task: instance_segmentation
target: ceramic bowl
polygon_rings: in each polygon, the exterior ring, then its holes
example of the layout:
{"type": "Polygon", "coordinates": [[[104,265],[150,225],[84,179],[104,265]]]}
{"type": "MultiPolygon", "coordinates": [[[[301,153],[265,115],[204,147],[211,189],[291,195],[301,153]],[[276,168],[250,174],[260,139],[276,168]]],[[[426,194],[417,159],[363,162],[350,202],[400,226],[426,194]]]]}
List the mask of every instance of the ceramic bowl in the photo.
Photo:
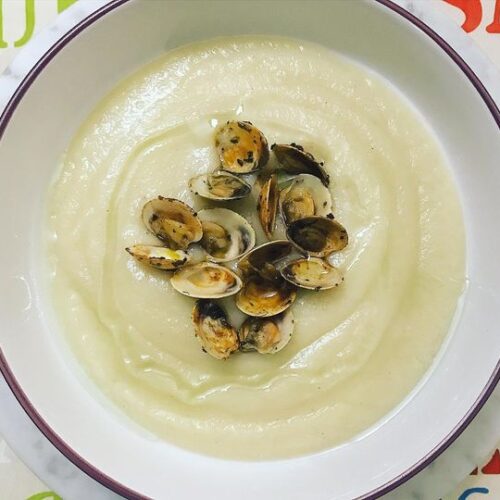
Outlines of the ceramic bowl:
{"type": "Polygon", "coordinates": [[[0,368],[22,406],[36,424],[65,455],[87,473],[123,496],[186,499],[201,497],[208,499],[347,499],[376,496],[391,489],[413,475],[450,444],[467,425],[493,390],[500,374],[500,304],[498,288],[500,281],[500,234],[498,226],[500,183],[500,113],[480,82],[453,50],[426,26],[388,1],[233,2],[115,0],[95,12],[68,31],[48,33],[44,40],[58,40],[38,61],[32,51],[21,55],[1,85],[15,84],[17,89],[0,119],[0,232],[3,236],[0,264],[0,368]],[[429,373],[407,399],[385,420],[349,443],[323,452],[299,458],[262,462],[227,461],[185,451],[155,438],[132,423],[101,396],[85,376],[58,334],[41,282],[44,264],[40,250],[44,197],[55,166],[80,123],[101,98],[125,76],[168,49],[197,40],[244,33],[277,34],[310,40],[332,48],[382,74],[404,93],[429,123],[446,153],[459,190],[465,218],[467,249],[467,285],[462,309],[429,373]],[[16,78],[16,71],[30,71],[21,84],[16,78]]]}

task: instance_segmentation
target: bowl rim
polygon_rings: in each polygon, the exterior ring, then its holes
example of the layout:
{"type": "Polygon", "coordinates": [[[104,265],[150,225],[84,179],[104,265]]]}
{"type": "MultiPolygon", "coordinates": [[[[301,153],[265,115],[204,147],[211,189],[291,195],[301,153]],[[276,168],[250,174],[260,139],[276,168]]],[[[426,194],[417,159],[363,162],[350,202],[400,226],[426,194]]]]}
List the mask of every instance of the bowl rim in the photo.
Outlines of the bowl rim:
{"type": "MultiPolygon", "coordinates": [[[[17,400],[30,419],[48,440],[69,460],[90,477],[121,496],[132,499],[148,499],[144,495],[131,489],[101,471],[76,452],[57,434],[41,416],[26,395],[11,369],[0,346],[0,371],[17,400]]],[[[132,0],[113,0],[91,13],[69,30],[48,49],[33,66],[18,86],[6,105],[0,117],[0,142],[16,109],[27,91],[51,60],[70,42],[87,28],[104,16],[132,0]]],[[[378,498],[403,484],[424,469],[451,445],[460,435],[476,416],[493,392],[500,380],[500,359],[488,381],[467,413],[447,435],[443,440],[412,466],[405,471],[379,487],[364,494],[360,498],[367,500],[378,498]]],[[[460,69],[475,88],[490,112],[500,131],[500,109],[477,75],[468,64],[455,50],[450,44],[428,25],[403,7],[390,0],[371,0],[399,15],[423,32],[445,52],[460,69]]]]}

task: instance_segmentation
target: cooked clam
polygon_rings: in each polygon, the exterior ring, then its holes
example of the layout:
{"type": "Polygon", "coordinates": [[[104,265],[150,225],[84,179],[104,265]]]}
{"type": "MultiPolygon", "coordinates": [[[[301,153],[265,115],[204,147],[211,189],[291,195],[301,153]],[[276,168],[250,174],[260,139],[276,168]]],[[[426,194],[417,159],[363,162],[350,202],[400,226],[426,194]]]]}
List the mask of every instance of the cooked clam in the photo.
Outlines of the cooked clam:
{"type": "Polygon", "coordinates": [[[181,294],[196,298],[220,298],[229,296],[237,293],[242,287],[241,279],[233,272],[227,268],[217,264],[208,262],[202,262],[197,264],[185,266],[175,272],[171,279],[172,286],[181,294]]]}
{"type": "Polygon", "coordinates": [[[189,180],[189,189],[195,194],[208,199],[222,201],[241,199],[248,195],[251,191],[251,186],[246,182],[240,178],[228,172],[220,171],[199,175],[189,180]]]}
{"type": "Polygon", "coordinates": [[[267,141],[262,133],[251,122],[245,121],[229,121],[217,130],[215,138],[215,142],[223,169],[236,174],[245,174],[253,172],[257,170],[266,164],[269,158],[269,151],[267,141]]]}
{"type": "Polygon", "coordinates": [[[231,353],[237,350],[239,346],[239,339],[236,331],[229,323],[225,311],[217,304],[210,300],[197,300],[192,313],[192,318],[195,328],[195,333],[202,346],[203,350],[215,358],[220,359],[227,359],[231,353]]]}
{"type": "Polygon", "coordinates": [[[276,316],[265,318],[251,317],[247,318],[240,328],[238,333],[240,342],[240,349],[243,351],[256,351],[262,354],[276,353],[285,347],[290,340],[293,332],[294,324],[293,313],[289,310],[276,316]]]}
{"type": "Polygon", "coordinates": [[[279,200],[279,189],[277,183],[277,178],[276,174],[272,174],[268,180],[263,184],[260,192],[258,204],[258,212],[260,221],[263,229],[267,237],[271,239],[275,226],[277,209],[279,200]]]}
{"type": "Polygon", "coordinates": [[[339,223],[335,220],[328,218],[313,216],[297,220],[291,223],[287,230],[287,235],[290,241],[300,250],[304,251],[313,256],[323,257],[333,252],[342,250],[348,243],[348,237],[346,229],[339,223]]]}
{"type": "Polygon", "coordinates": [[[293,248],[292,244],[287,240],[276,240],[271,242],[265,243],[255,248],[238,262],[238,268],[244,277],[254,274],[258,274],[267,279],[274,279],[280,276],[275,264],[290,254],[293,248]]]}
{"type": "Polygon", "coordinates": [[[179,200],[160,196],[145,204],[142,211],[142,218],[145,226],[172,250],[186,250],[190,243],[199,241],[202,236],[202,228],[201,224],[192,208],[179,200]]]}
{"type": "Polygon", "coordinates": [[[253,274],[248,277],[243,287],[238,293],[236,297],[236,305],[241,311],[250,316],[263,317],[273,316],[280,313],[289,307],[294,301],[296,297],[296,290],[292,285],[284,280],[268,280],[257,274],[253,274]]]}
{"type": "Polygon", "coordinates": [[[125,248],[127,252],[140,262],[162,270],[175,270],[187,263],[190,258],[188,254],[181,250],[173,250],[162,246],[144,245],[139,245],[141,244],[125,248]]]}
{"type": "Polygon", "coordinates": [[[344,280],[339,270],[326,262],[322,259],[315,257],[309,258],[303,258],[295,260],[289,263],[281,269],[281,275],[289,282],[299,287],[317,291],[329,289],[336,287],[344,280]]]}
{"type": "Polygon", "coordinates": [[[291,174],[299,174],[306,173],[318,177],[326,187],[329,185],[329,176],[323,167],[323,164],[317,161],[312,154],[305,151],[303,147],[294,143],[288,144],[275,144],[270,147],[274,153],[282,169],[291,174]]]}
{"type": "Polygon", "coordinates": [[[311,216],[329,216],[332,212],[332,201],[329,189],[323,185],[321,181],[316,177],[309,174],[300,174],[292,180],[289,186],[281,191],[280,198],[280,203],[281,211],[285,224],[289,224],[294,221],[303,218],[311,216]]]}
{"type": "Polygon", "coordinates": [[[245,218],[231,210],[223,208],[204,209],[198,212],[198,216],[201,222],[203,229],[203,236],[200,243],[208,255],[209,260],[216,262],[224,262],[233,260],[242,256],[254,247],[255,243],[255,232],[252,227],[245,218]]]}

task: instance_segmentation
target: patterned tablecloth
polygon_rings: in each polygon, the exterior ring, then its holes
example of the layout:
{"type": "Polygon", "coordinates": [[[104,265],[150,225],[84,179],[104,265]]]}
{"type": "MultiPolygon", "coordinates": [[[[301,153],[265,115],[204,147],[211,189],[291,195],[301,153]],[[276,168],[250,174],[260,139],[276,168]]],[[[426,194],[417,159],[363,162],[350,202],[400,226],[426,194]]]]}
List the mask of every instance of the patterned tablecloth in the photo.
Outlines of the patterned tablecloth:
{"type": "MultiPolygon", "coordinates": [[[[41,29],[77,0],[4,0],[0,0],[0,72],[6,67],[19,49],[29,41],[35,32],[41,29]]],[[[462,27],[483,50],[500,69],[500,0],[440,0],[441,4],[428,0],[415,0],[421,9],[440,9],[462,27]]],[[[11,500],[56,500],[62,498],[54,492],[49,491],[42,481],[31,472],[16,456],[0,436],[0,499],[11,500]]],[[[491,436],[491,448],[497,444],[497,448],[492,457],[476,467],[471,473],[446,500],[487,499],[500,499],[500,444],[497,436],[491,436]]]]}

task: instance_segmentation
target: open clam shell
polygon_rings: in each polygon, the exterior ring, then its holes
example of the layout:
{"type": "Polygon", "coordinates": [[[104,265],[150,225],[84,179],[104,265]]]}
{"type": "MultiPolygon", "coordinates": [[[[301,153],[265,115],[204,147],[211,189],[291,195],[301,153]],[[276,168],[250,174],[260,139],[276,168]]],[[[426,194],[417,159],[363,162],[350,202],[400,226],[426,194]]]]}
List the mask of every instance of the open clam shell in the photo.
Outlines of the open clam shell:
{"type": "Polygon", "coordinates": [[[284,280],[268,280],[257,274],[248,277],[244,285],[236,296],[236,305],[241,311],[250,316],[261,317],[267,317],[276,315],[287,309],[296,300],[296,291],[294,286],[284,280]]]}
{"type": "Polygon", "coordinates": [[[266,182],[262,185],[259,196],[258,206],[258,213],[261,224],[266,236],[270,239],[274,231],[279,200],[279,191],[276,174],[272,174],[266,182]]]}
{"type": "Polygon", "coordinates": [[[248,174],[256,171],[265,165],[269,158],[269,152],[267,140],[259,129],[250,122],[246,121],[229,121],[216,131],[215,142],[221,163],[222,168],[227,171],[236,174],[248,174]]]}
{"type": "Polygon", "coordinates": [[[333,252],[342,250],[348,243],[348,237],[346,229],[340,223],[333,219],[315,216],[296,220],[289,225],[287,231],[287,237],[298,249],[312,256],[323,257],[333,252]]]}
{"type": "Polygon", "coordinates": [[[140,262],[161,270],[175,270],[189,262],[190,258],[189,254],[181,250],[173,250],[162,246],[144,245],[140,244],[125,248],[127,252],[140,262]]]}
{"type": "Polygon", "coordinates": [[[303,147],[294,143],[289,144],[275,144],[270,147],[275,154],[275,155],[282,169],[291,174],[309,174],[318,177],[327,188],[329,184],[329,176],[323,167],[322,163],[318,162],[313,156],[313,155],[305,151],[303,147]]]}
{"type": "Polygon", "coordinates": [[[299,219],[311,216],[320,216],[324,217],[332,215],[332,201],[331,194],[328,188],[324,186],[319,178],[309,174],[300,174],[292,180],[288,187],[281,190],[280,197],[280,210],[285,224],[289,224],[299,219]]]}
{"type": "Polygon", "coordinates": [[[198,211],[198,217],[201,222],[203,229],[203,236],[199,243],[208,254],[208,259],[214,262],[225,262],[237,259],[252,249],[255,245],[255,231],[246,219],[237,213],[231,210],[223,208],[212,208],[198,211]]]}
{"type": "Polygon", "coordinates": [[[252,189],[250,185],[242,179],[228,172],[220,171],[204,174],[191,178],[189,182],[189,189],[195,194],[210,200],[221,201],[227,201],[240,199],[249,195],[252,189]]]}
{"type": "Polygon", "coordinates": [[[192,208],[180,200],[159,196],[158,198],[151,200],[144,205],[142,212],[142,219],[147,228],[161,240],[165,243],[167,247],[173,250],[186,250],[189,245],[200,240],[203,234],[201,224],[192,208]]]}
{"type": "Polygon", "coordinates": [[[246,319],[240,328],[238,334],[240,342],[240,350],[245,351],[256,351],[262,354],[272,354],[278,352],[286,346],[292,337],[294,326],[294,321],[292,312],[288,310],[283,313],[276,316],[266,318],[250,317],[246,319]]]}
{"type": "Polygon", "coordinates": [[[294,246],[287,240],[276,240],[274,241],[265,243],[255,248],[251,251],[238,262],[238,268],[242,276],[246,277],[252,274],[258,274],[266,279],[274,279],[280,275],[276,267],[276,263],[282,260],[292,252],[294,246]]]}
{"type": "Polygon", "coordinates": [[[329,289],[336,287],[342,283],[343,279],[342,275],[338,269],[332,266],[322,259],[314,257],[303,258],[292,261],[286,264],[280,271],[284,279],[298,287],[317,291],[329,289]]]}
{"type": "Polygon", "coordinates": [[[225,297],[236,294],[242,287],[242,281],[236,274],[229,269],[216,263],[202,262],[197,264],[185,266],[175,272],[170,281],[173,287],[180,293],[187,296],[197,298],[211,298],[213,299],[225,297]]]}
{"type": "Polygon", "coordinates": [[[228,358],[230,354],[238,349],[239,345],[239,340],[237,332],[229,323],[225,311],[215,302],[211,300],[202,299],[196,301],[192,314],[192,319],[195,329],[195,334],[202,346],[203,350],[215,358],[223,360],[228,358]]]}

